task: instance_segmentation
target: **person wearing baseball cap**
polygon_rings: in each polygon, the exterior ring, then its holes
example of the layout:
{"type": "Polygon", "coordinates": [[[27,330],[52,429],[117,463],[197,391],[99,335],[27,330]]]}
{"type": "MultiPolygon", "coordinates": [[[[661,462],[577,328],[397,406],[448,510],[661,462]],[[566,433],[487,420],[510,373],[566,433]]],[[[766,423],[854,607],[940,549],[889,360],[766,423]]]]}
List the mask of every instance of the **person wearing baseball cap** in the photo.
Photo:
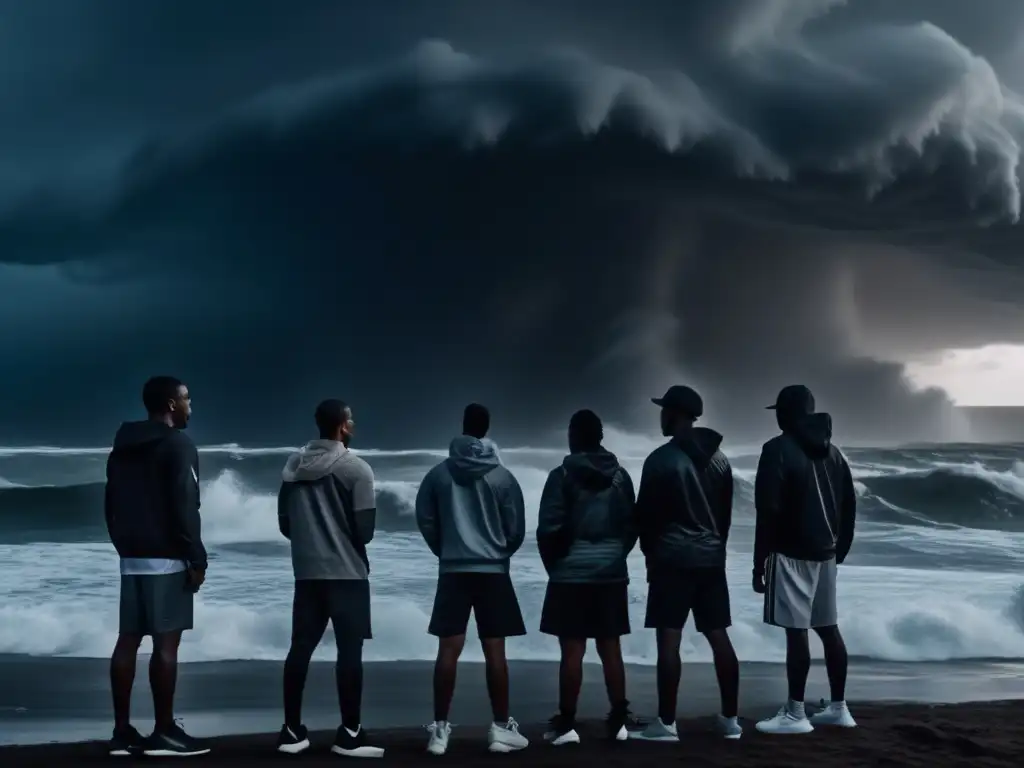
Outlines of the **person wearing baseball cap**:
{"type": "Polygon", "coordinates": [[[644,731],[629,736],[647,741],[678,742],[676,719],[677,695],[681,672],[680,647],[683,627],[692,611],[697,631],[704,634],[711,647],[720,687],[722,710],[716,722],[722,736],[737,740],[743,733],[737,719],[739,664],[727,631],[731,623],[730,597],[726,577],[726,545],[732,518],[733,477],[730,464],[719,448],[723,436],[711,429],[693,426],[704,410],[701,396],[689,387],[676,385],[651,402],[660,407],[662,434],[671,439],[648,456],[643,466],[636,513],[640,545],[647,561],[649,584],[645,627],[656,629],[659,713],[644,731]]]}
{"type": "Polygon", "coordinates": [[[786,629],[789,700],[776,715],[756,724],[759,732],[778,734],[799,734],[812,732],[815,726],[853,727],[857,726],[844,700],[848,661],[846,648],[838,626],[836,589],[837,565],[843,563],[853,542],[856,498],[850,467],[841,452],[831,443],[832,421],[828,413],[816,413],[813,394],[805,385],[784,386],[769,409],[774,410],[781,434],[764,444],[756,473],[755,488],[756,521],[753,572],[753,591],[764,595],[764,622],[786,629]],[[811,664],[807,629],[813,629],[822,641],[831,691],[831,702],[808,720],[804,706],[805,687],[811,664]]]}

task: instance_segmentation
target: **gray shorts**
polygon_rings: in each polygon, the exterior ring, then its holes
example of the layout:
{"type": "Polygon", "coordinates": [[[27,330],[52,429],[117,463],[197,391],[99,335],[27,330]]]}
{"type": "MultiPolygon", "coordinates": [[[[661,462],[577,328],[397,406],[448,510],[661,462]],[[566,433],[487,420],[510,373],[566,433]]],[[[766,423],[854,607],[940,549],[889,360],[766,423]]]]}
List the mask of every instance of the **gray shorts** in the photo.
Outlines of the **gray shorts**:
{"type": "Polygon", "coordinates": [[[771,554],[768,559],[765,575],[764,622],[776,626],[791,629],[807,629],[837,625],[837,566],[834,558],[827,561],[811,561],[799,560],[778,554],[771,554]]]}
{"type": "Polygon", "coordinates": [[[182,572],[154,575],[121,575],[121,582],[119,631],[123,634],[152,635],[193,629],[193,608],[194,594],[187,585],[187,572],[182,572]]]}

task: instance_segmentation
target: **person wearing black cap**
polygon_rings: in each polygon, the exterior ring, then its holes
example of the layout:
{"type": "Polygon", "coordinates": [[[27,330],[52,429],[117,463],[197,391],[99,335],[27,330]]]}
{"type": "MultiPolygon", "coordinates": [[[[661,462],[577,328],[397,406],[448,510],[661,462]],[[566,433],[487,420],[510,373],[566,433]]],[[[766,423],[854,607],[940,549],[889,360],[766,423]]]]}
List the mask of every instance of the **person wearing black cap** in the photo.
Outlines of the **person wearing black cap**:
{"type": "Polygon", "coordinates": [[[827,413],[816,413],[814,397],[807,387],[793,384],[781,390],[773,406],[781,433],[763,445],[755,480],[756,525],[754,551],[753,589],[764,596],[764,622],[786,629],[789,700],[777,715],[756,724],[761,733],[809,734],[816,726],[856,727],[844,700],[848,653],[837,625],[836,585],[837,565],[844,562],[853,541],[856,497],[849,465],[840,451],[831,443],[832,421],[827,413]],[[805,688],[811,662],[807,630],[813,628],[822,641],[831,691],[831,702],[808,720],[804,707],[805,688]]]}
{"type": "Polygon", "coordinates": [[[640,545],[647,561],[649,588],[645,626],[656,630],[658,652],[657,669],[659,714],[643,732],[630,736],[648,741],[678,742],[676,719],[677,694],[681,672],[680,647],[683,627],[692,611],[696,627],[711,645],[721,694],[722,711],[717,720],[719,732],[728,739],[739,739],[743,732],[737,721],[739,665],[727,631],[731,623],[730,599],[726,577],[726,547],[732,516],[733,478],[730,464],[719,448],[723,435],[693,423],[703,414],[703,401],[697,392],[687,386],[674,386],[652,403],[661,407],[661,432],[671,439],[648,456],[643,467],[636,512],[640,545]]]}

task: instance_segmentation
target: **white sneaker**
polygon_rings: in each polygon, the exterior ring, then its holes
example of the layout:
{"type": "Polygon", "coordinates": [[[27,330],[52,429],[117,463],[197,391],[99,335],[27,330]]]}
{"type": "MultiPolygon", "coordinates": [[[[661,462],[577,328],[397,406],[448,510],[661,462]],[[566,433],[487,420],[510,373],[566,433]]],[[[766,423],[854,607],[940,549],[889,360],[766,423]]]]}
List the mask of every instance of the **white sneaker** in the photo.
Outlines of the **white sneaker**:
{"type": "Polygon", "coordinates": [[[756,729],[760,732],[768,734],[805,734],[810,733],[814,730],[813,726],[804,714],[794,714],[789,707],[783,706],[775,716],[761,721],[756,724],[756,729]]]}
{"type": "Polygon", "coordinates": [[[430,735],[427,747],[427,752],[433,755],[442,755],[446,752],[451,732],[451,726],[449,722],[445,721],[436,721],[425,727],[430,735]]]}
{"type": "Polygon", "coordinates": [[[741,738],[744,729],[739,724],[737,716],[728,718],[718,714],[716,721],[716,729],[721,736],[728,740],[737,740],[741,738]]]}
{"type": "Polygon", "coordinates": [[[522,750],[529,745],[528,739],[519,732],[519,725],[512,717],[504,725],[492,722],[488,734],[488,748],[490,752],[499,753],[507,753],[522,750]]]}
{"type": "Polygon", "coordinates": [[[663,742],[678,742],[679,740],[677,727],[676,723],[666,724],[657,716],[643,731],[633,732],[629,732],[629,738],[646,741],[663,742]]]}
{"type": "Polygon", "coordinates": [[[822,710],[812,715],[809,720],[813,726],[820,726],[850,728],[856,728],[857,724],[849,710],[845,701],[829,702],[821,701],[822,710]]]}

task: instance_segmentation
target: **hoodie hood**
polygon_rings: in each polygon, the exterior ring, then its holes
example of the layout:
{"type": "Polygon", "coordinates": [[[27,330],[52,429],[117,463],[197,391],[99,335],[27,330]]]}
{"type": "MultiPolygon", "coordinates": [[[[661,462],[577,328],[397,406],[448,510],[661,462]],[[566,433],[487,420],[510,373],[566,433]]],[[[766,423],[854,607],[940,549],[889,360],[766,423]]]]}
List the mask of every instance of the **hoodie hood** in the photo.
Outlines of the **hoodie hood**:
{"type": "Polygon", "coordinates": [[[562,465],[566,473],[583,487],[594,489],[603,489],[611,486],[620,467],[617,456],[601,448],[601,451],[569,454],[564,459],[562,465]]]}
{"type": "Polygon", "coordinates": [[[323,439],[317,439],[308,443],[298,452],[289,457],[281,476],[285,482],[306,481],[314,481],[324,477],[331,473],[336,463],[342,459],[348,450],[341,442],[323,439]]]}
{"type": "Polygon", "coordinates": [[[793,437],[807,456],[813,459],[819,459],[827,456],[830,450],[832,431],[832,420],[830,415],[826,413],[814,413],[793,419],[784,431],[793,437]]]}
{"type": "Polygon", "coordinates": [[[114,451],[121,452],[143,450],[149,450],[159,443],[173,435],[175,429],[162,422],[150,420],[123,422],[115,435],[113,446],[114,451]]]}
{"type": "Polygon", "coordinates": [[[449,447],[449,457],[446,461],[451,476],[455,483],[463,486],[470,485],[501,465],[496,446],[492,441],[486,438],[482,440],[465,435],[460,435],[452,440],[449,447]]]}
{"type": "Polygon", "coordinates": [[[723,440],[723,435],[711,429],[703,427],[691,427],[682,431],[672,438],[672,442],[678,447],[683,450],[699,470],[703,470],[708,466],[723,440]]]}

